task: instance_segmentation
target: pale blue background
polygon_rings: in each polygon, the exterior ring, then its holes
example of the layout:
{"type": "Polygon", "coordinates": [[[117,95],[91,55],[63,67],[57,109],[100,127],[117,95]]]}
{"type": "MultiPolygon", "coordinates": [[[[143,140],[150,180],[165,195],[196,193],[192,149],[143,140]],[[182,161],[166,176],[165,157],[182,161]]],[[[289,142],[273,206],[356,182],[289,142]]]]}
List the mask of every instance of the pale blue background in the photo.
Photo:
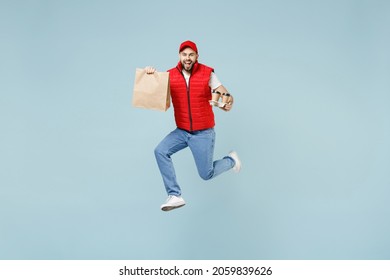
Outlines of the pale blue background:
{"type": "Polygon", "coordinates": [[[0,259],[390,259],[390,96],[390,1],[355,0],[327,1],[205,1],[0,1],[0,57],[0,259]],[[166,195],[153,153],[154,146],[175,126],[171,109],[165,113],[132,108],[131,100],[135,68],[152,65],[163,71],[177,64],[178,45],[188,38],[198,43],[201,62],[214,67],[218,76],[236,98],[235,109],[229,113],[216,111],[217,135],[216,157],[222,157],[231,149],[237,149],[243,161],[243,171],[238,175],[230,172],[205,183],[199,178],[189,149],[174,156],[178,176],[188,206],[168,213],[158,210],[166,195]]]}

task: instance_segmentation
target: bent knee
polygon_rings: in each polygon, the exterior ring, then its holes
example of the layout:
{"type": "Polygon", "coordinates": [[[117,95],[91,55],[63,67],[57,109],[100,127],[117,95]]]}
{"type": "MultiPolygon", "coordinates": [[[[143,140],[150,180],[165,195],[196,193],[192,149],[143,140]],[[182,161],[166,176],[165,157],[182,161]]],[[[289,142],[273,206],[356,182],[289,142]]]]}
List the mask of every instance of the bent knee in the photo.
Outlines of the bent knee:
{"type": "Polygon", "coordinates": [[[154,153],[156,157],[169,157],[170,155],[169,151],[168,151],[161,146],[160,145],[158,146],[154,149],[154,153]]]}
{"type": "Polygon", "coordinates": [[[212,179],[214,174],[214,172],[210,171],[212,172],[203,173],[199,173],[199,175],[202,179],[206,181],[212,179]]]}
{"type": "Polygon", "coordinates": [[[154,152],[155,156],[166,154],[160,146],[156,146],[158,147],[155,147],[154,152]]]}

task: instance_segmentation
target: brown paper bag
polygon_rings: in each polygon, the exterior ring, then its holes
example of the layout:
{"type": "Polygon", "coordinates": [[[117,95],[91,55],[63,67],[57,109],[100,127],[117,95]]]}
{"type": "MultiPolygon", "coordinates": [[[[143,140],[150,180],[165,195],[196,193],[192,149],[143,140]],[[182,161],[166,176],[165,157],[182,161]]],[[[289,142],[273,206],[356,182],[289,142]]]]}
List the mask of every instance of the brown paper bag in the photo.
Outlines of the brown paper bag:
{"type": "Polygon", "coordinates": [[[143,69],[136,69],[135,82],[134,81],[133,98],[132,103],[134,107],[157,110],[162,111],[166,111],[170,106],[170,95],[169,76],[169,72],[156,72],[153,74],[146,74],[146,71],[143,69]]]}

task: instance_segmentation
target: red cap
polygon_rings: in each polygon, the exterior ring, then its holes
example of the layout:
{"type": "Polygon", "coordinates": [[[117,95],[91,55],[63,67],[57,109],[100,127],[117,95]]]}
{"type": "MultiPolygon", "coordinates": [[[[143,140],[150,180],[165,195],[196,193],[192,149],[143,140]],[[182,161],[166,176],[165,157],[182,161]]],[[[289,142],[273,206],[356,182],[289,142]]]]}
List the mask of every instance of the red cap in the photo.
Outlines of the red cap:
{"type": "Polygon", "coordinates": [[[192,49],[197,53],[198,53],[198,50],[196,44],[194,42],[187,40],[189,41],[186,41],[182,43],[181,44],[179,49],[179,53],[180,52],[186,48],[188,47],[192,49]]]}

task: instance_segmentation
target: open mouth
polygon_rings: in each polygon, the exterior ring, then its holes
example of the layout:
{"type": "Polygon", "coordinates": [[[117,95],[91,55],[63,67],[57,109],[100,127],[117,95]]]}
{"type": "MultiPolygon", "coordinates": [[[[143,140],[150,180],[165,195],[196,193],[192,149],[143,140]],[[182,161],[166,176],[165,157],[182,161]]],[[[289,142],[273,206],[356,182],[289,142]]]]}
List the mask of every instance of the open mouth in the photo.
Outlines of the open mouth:
{"type": "Polygon", "coordinates": [[[187,61],[185,64],[184,62],[184,66],[186,69],[190,69],[192,66],[192,62],[188,63],[187,61]]]}
{"type": "Polygon", "coordinates": [[[190,71],[190,70],[192,67],[194,63],[193,61],[183,61],[182,64],[185,69],[185,70],[190,71]]]}

